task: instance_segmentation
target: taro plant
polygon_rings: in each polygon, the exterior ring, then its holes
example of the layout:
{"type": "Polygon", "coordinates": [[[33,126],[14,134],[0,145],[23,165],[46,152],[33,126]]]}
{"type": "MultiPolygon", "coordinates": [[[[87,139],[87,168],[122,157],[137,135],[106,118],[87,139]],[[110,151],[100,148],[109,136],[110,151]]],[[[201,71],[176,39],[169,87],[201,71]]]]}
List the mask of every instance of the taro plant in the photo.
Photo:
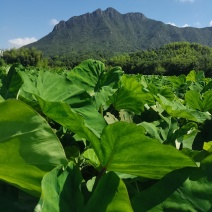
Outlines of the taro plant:
{"type": "Polygon", "coordinates": [[[1,157],[0,178],[1,182],[0,187],[1,199],[0,210],[5,211],[47,211],[58,212],[83,211],[90,212],[121,211],[125,212],[136,211],[210,211],[212,201],[211,186],[211,146],[212,136],[205,139],[201,137],[201,132],[205,131],[211,122],[210,107],[210,79],[196,77],[194,84],[201,80],[202,94],[193,96],[195,86],[191,86],[191,76],[201,76],[192,72],[184,80],[161,77],[162,82],[153,77],[125,75],[119,66],[106,70],[103,62],[92,60],[86,60],[66,74],[61,75],[46,70],[42,70],[33,75],[22,68],[13,66],[2,81],[0,108],[0,147],[1,157]],[[190,83],[181,95],[173,91],[172,80],[184,83],[190,83]],[[155,84],[160,83],[160,87],[155,84]]]}

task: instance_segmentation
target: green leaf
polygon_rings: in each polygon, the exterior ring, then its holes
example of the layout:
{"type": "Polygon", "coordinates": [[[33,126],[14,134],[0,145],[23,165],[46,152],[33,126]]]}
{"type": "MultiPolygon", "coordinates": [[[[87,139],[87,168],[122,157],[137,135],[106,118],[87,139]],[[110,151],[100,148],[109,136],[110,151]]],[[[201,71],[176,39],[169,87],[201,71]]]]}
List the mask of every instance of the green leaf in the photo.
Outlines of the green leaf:
{"type": "Polygon", "coordinates": [[[203,81],[205,77],[204,74],[204,72],[203,71],[199,71],[197,72],[193,70],[191,71],[190,72],[186,77],[186,81],[188,82],[191,81],[192,82],[196,82],[203,81]]]}
{"type": "Polygon", "coordinates": [[[38,195],[41,192],[40,183],[43,176],[46,172],[51,170],[58,165],[62,164],[65,165],[67,161],[61,144],[49,125],[47,123],[40,115],[27,105],[20,101],[16,100],[8,100],[0,103],[0,156],[0,179],[16,186],[34,195],[38,195]]]}
{"type": "Polygon", "coordinates": [[[158,85],[154,85],[150,83],[148,86],[148,88],[153,95],[155,95],[159,94],[165,97],[169,100],[172,101],[175,97],[174,93],[173,92],[170,88],[171,87],[164,86],[160,87],[162,86],[159,87],[158,85]]]}
{"type": "Polygon", "coordinates": [[[120,83],[120,87],[116,93],[114,94],[110,100],[110,103],[114,105],[115,109],[119,111],[122,109],[128,110],[138,114],[143,111],[144,107],[144,104],[146,104],[154,102],[154,99],[151,93],[147,91],[143,90],[143,86],[133,77],[124,75],[126,76],[123,76],[120,83]]]}
{"type": "Polygon", "coordinates": [[[207,112],[207,111],[212,112],[212,90],[207,91],[201,96],[199,92],[190,90],[191,91],[186,92],[185,98],[186,102],[192,109],[196,109],[200,111],[207,112]]]}
{"type": "Polygon", "coordinates": [[[210,90],[206,92],[203,94],[203,104],[202,102],[203,106],[203,110],[206,111],[210,111],[208,112],[212,113],[212,90],[210,90]]]}
{"type": "Polygon", "coordinates": [[[105,71],[105,67],[103,63],[99,61],[90,59],[85,61],[84,61],[79,65],[75,67],[72,71],[68,73],[67,78],[75,84],[81,88],[85,89],[90,95],[91,96],[95,96],[96,105],[96,109],[100,107],[100,105],[104,105],[109,98],[117,89],[119,80],[123,72],[120,68],[121,67],[115,67],[109,70],[110,71],[105,71]]]}
{"type": "Polygon", "coordinates": [[[93,149],[87,149],[83,154],[83,156],[89,164],[90,164],[97,169],[99,168],[100,164],[100,163],[97,156],[96,155],[96,154],[93,149]]]}
{"type": "Polygon", "coordinates": [[[84,210],[86,212],[112,212],[116,211],[123,212],[131,212],[133,211],[131,206],[126,187],[123,181],[113,172],[108,172],[106,175],[101,178],[96,189],[95,189],[84,210]]]}
{"type": "Polygon", "coordinates": [[[32,80],[30,75],[29,75],[25,72],[23,72],[19,71],[19,73],[22,78],[24,82],[20,94],[23,98],[25,98],[31,101],[36,100],[36,98],[32,95],[36,95],[47,101],[54,102],[58,102],[62,101],[67,103],[73,106],[74,107],[80,106],[85,104],[89,104],[90,100],[90,96],[86,93],[84,89],[80,88],[74,84],[73,84],[63,76],[58,74],[47,71],[39,71],[38,77],[36,77],[32,80]]]}
{"type": "Polygon", "coordinates": [[[190,108],[201,111],[205,111],[203,110],[203,106],[200,93],[196,91],[192,90],[188,91],[187,91],[185,95],[185,100],[187,104],[188,104],[190,108]]]}
{"type": "Polygon", "coordinates": [[[103,73],[105,68],[104,64],[102,62],[90,59],[85,61],[84,61],[79,65],[74,68],[69,74],[68,72],[67,78],[73,82],[80,87],[84,88],[91,96],[94,94],[95,90],[98,90],[99,86],[97,85],[103,73]],[[97,89],[95,89],[96,87],[97,86],[97,89]]]}
{"type": "Polygon", "coordinates": [[[211,118],[210,114],[203,112],[197,111],[193,109],[189,109],[185,106],[179,102],[177,101],[172,101],[172,102],[168,100],[164,97],[160,95],[157,96],[159,96],[158,100],[159,102],[167,113],[173,117],[184,118],[191,121],[202,123],[206,120],[211,118]]]}
{"type": "Polygon", "coordinates": [[[75,112],[82,115],[84,119],[85,125],[91,129],[92,129],[93,132],[95,132],[95,134],[99,136],[101,134],[103,129],[107,124],[103,116],[96,110],[94,106],[88,105],[80,108],[72,108],[75,112]]]}
{"type": "Polygon", "coordinates": [[[164,142],[164,139],[162,139],[161,134],[163,132],[160,132],[164,129],[161,129],[159,126],[158,128],[159,122],[154,122],[150,123],[146,122],[141,122],[143,123],[139,124],[140,126],[144,127],[147,132],[151,137],[156,139],[162,143],[164,142]]]}
{"type": "Polygon", "coordinates": [[[94,150],[95,148],[95,153],[99,148],[99,141],[98,136],[100,135],[95,135],[95,129],[94,131],[89,127],[85,124],[85,120],[82,115],[79,114],[72,110],[70,106],[65,103],[43,101],[41,98],[37,97],[41,108],[44,114],[56,122],[60,124],[75,133],[82,138],[84,138],[92,143],[94,150]]]}
{"type": "Polygon", "coordinates": [[[3,84],[0,90],[0,94],[4,99],[15,98],[17,97],[18,93],[19,90],[22,84],[23,83],[21,78],[17,72],[16,68],[17,69],[18,68],[17,65],[13,65],[9,70],[8,74],[2,78],[2,84],[3,84]]]}
{"type": "Polygon", "coordinates": [[[62,166],[58,166],[50,172],[45,175],[42,181],[42,194],[39,202],[36,208],[36,212],[42,211],[43,212],[60,212],[58,211],[65,212],[82,212],[84,203],[83,196],[80,189],[82,178],[79,168],[75,166],[73,162],[69,162],[69,163],[65,170],[64,170],[62,166]]]}
{"type": "Polygon", "coordinates": [[[194,212],[199,211],[210,211],[212,202],[212,183],[211,178],[209,173],[204,172],[199,168],[183,168],[185,169],[176,170],[168,174],[158,182],[149,188],[141,192],[135,196],[132,200],[132,204],[134,211],[144,212],[149,211],[157,212],[170,211],[190,211],[194,212]]]}
{"type": "Polygon", "coordinates": [[[100,148],[97,153],[99,159],[101,164],[106,170],[111,171],[120,172],[129,174],[139,176],[150,178],[160,178],[173,170],[188,166],[195,167],[195,163],[189,158],[181,153],[173,147],[167,145],[163,145],[158,141],[145,136],[145,131],[143,127],[123,122],[116,122],[116,123],[109,125],[105,128],[101,137],[100,148]]]}

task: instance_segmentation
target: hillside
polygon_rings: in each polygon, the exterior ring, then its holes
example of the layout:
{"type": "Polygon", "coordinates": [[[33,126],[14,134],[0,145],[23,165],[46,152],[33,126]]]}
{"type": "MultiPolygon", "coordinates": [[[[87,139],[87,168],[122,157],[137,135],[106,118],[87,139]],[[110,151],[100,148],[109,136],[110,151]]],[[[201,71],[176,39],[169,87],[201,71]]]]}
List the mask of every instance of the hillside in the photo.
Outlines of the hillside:
{"type": "Polygon", "coordinates": [[[126,52],[131,52],[153,48],[157,48],[165,44],[172,42],[186,41],[199,43],[203,45],[212,46],[212,27],[202,28],[194,28],[190,27],[180,28],[158,21],[147,18],[141,13],[132,13],[122,14],[112,8],[109,8],[104,11],[98,9],[91,13],[87,13],[80,16],[71,17],[68,21],[62,21],[54,27],[53,31],[36,42],[24,47],[34,47],[42,51],[45,56],[62,55],[72,53],[81,53],[85,52],[89,53],[94,52],[101,52],[109,54],[126,52]]]}
{"type": "Polygon", "coordinates": [[[115,56],[108,61],[108,65],[113,66],[121,66],[126,73],[133,74],[152,74],[173,75],[188,74],[192,70],[200,71],[199,70],[204,71],[205,75],[212,78],[212,48],[198,44],[194,43],[184,42],[172,42],[174,43],[167,44],[157,49],[152,49],[144,51],[139,51],[134,53],[119,55],[115,56]]]}

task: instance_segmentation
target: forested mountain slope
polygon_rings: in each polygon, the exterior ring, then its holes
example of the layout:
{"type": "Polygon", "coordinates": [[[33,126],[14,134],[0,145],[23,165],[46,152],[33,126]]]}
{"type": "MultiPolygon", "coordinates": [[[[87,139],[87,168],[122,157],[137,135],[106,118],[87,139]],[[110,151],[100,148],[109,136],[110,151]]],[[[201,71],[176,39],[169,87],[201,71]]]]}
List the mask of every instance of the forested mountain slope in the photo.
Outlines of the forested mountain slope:
{"type": "Polygon", "coordinates": [[[34,43],[30,44],[24,47],[34,47],[43,52],[45,56],[61,55],[73,53],[82,54],[86,52],[87,54],[95,52],[110,55],[119,52],[131,52],[153,48],[157,48],[165,44],[182,41],[194,42],[209,46],[212,46],[212,27],[202,28],[194,28],[190,27],[180,28],[158,21],[147,18],[141,13],[132,13],[122,14],[112,8],[109,8],[104,11],[98,9],[92,13],[88,13],[70,18],[68,21],[62,21],[54,27],[53,31],[41,39],[34,43]]]}

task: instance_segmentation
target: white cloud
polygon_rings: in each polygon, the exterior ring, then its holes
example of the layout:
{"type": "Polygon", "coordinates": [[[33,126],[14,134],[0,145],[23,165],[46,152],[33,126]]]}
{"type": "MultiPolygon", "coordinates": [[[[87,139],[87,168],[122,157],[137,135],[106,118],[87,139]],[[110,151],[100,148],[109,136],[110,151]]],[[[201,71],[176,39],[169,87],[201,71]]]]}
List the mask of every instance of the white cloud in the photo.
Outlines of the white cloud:
{"type": "Polygon", "coordinates": [[[193,3],[195,0],[177,0],[177,1],[185,3],[183,2],[186,2],[193,3]]]}
{"type": "Polygon", "coordinates": [[[12,48],[18,48],[23,46],[34,42],[38,40],[37,39],[33,37],[29,38],[30,37],[26,37],[24,38],[20,38],[12,39],[8,41],[12,48]]]}
{"type": "MultiPolygon", "coordinates": [[[[176,27],[189,27],[191,25],[185,24],[183,26],[178,26],[175,23],[172,22],[169,22],[167,24],[173,25],[172,26],[176,26],[176,27]]],[[[212,22],[212,21],[211,21],[212,22]]],[[[212,23],[211,24],[212,24],[212,23]]]]}
{"type": "Polygon", "coordinates": [[[212,19],[209,24],[209,26],[211,26],[212,28],[212,19]]]}
{"type": "Polygon", "coordinates": [[[189,27],[191,25],[185,24],[181,27],[189,27]]]}
{"type": "Polygon", "coordinates": [[[51,19],[50,22],[50,24],[54,26],[58,24],[59,22],[59,21],[55,19],[51,19]]]}
{"type": "Polygon", "coordinates": [[[169,24],[173,26],[176,26],[176,24],[171,22],[166,23],[169,24]]]}

